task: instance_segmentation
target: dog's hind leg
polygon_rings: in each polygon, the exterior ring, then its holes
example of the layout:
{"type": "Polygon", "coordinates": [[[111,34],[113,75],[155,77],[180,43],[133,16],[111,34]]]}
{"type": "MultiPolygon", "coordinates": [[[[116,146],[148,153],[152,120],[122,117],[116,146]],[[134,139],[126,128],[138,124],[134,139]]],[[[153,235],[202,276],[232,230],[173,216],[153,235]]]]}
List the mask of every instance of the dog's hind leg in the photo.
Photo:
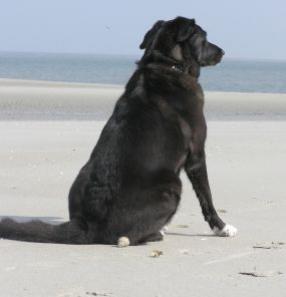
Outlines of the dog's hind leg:
{"type": "Polygon", "coordinates": [[[136,245],[151,241],[158,241],[163,239],[163,236],[160,231],[170,221],[177,209],[180,200],[181,190],[181,183],[175,174],[172,181],[167,181],[163,178],[158,183],[157,179],[150,187],[137,189],[135,193],[127,195],[132,196],[132,200],[125,199],[129,201],[127,203],[123,197],[121,206],[120,204],[115,205],[110,215],[107,228],[108,232],[105,237],[105,242],[113,244],[117,242],[120,237],[126,237],[130,240],[130,245],[136,245]]]}
{"type": "Polygon", "coordinates": [[[236,228],[228,224],[225,224],[218,214],[213,204],[211,192],[208,179],[206,163],[205,157],[205,153],[203,152],[199,155],[193,156],[190,154],[186,162],[185,167],[186,172],[188,176],[192,183],[194,189],[199,200],[202,210],[205,219],[209,224],[214,233],[219,236],[235,236],[237,232],[236,228]]]}

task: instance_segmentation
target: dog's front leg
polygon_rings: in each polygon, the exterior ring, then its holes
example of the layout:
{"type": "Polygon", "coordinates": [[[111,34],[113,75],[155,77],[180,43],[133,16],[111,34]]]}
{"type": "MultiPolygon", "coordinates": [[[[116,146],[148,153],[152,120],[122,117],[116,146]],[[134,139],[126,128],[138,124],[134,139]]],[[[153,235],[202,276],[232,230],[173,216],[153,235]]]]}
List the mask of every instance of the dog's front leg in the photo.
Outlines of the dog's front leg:
{"type": "Polygon", "coordinates": [[[199,200],[205,220],[207,221],[212,229],[216,235],[223,236],[233,236],[237,233],[237,229],[230,225],[224,223],[217,213],[213,204],[211,191],[209,184],[206,163],[205,156],[205,152],[203,151],[195,155],[190,153],[187,159],[185,166],[185,170],[193,186],[195,192],[199,200]]]}

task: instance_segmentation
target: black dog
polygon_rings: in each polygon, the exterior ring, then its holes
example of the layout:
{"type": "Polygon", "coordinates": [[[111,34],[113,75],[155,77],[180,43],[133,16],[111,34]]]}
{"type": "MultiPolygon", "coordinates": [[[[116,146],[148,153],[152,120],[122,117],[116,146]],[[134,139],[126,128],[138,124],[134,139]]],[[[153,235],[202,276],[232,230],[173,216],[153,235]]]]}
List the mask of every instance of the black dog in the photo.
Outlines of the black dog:
{"type": "Polygon", "coordinates": [[[207,174],[204,145],[206,137],[206,124],[203,112],[203,93],[198,80],[201,66],[215,65],[220,62],[224,53],[219,47],[207,41],[206,34],[192,19],[180,17],[170,21],[158,21],[146,35],[140,47],[146,51],[138,63],[138,67],[126,86],[125,92],[118,101],[111,117],[104,128],[87,164],[82,168],[71,188],[69,196],[70,222],[55,226],[38,221],[18,223],[10,219],[4,219],[0,224],[0,237],[24,241],[81,244],[90,244],[95,243],[114,244],[124,237],[121,243],[134,245],[149,241],[162,240],[161,230],[171,220],[177,209],[180,199],[182,185],[179,176],[181,169],[185,170],[199,199],[204,217],[216,234],[223,236],[233,236],[236,232],[235,228],[224,223],[218,215],[213,205],[207,174]]]}

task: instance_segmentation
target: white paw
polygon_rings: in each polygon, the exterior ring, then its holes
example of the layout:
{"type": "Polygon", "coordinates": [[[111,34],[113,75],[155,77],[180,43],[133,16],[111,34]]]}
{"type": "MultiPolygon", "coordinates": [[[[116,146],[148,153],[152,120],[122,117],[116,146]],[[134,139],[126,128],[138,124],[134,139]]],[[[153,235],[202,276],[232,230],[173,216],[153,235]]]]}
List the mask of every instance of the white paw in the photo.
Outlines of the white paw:
{"type": "Polygon", "coordinates": [[[169,227],[165,226],[160,230],[161,235],[164,236],[165,236],[165,232],[169,231],[168,230],[168,228],[169,227]]]}
{"type": "Polygon", "coordinates": [[[126,247],[130,245],[130,241],[128,237],[123,237],[125,236],[119,238],[117,243],[117,247],[121,248],[126,247]]]}
{"type": "Polygon", "coordinates": [[[213,232],[218,236],[225,237],[232,237],[236,235],[238,231],[234,226],[227,224],[226,224],[222,230],[221,228],[221,230],[216,227],[213,228],[213,232]]]}

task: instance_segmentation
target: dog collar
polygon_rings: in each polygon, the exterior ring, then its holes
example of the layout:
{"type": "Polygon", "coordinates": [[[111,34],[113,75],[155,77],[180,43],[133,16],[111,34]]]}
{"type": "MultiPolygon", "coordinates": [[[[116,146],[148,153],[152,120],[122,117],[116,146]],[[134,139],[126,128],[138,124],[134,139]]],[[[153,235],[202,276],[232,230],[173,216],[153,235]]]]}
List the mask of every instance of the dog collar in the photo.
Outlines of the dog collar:
{"type": "Polygon", "coordinates": [[[188,67],[178,64],[175,64],[171,66],[171,69],[175,71],[183,73],[187,73],[188,71],[188,67]]]}
{"type": "Polygon", "coordinates": [[[200,74],[200,69],[195,67],[193,67],[190,65],[173,64],[172,66],[171,64],[171,69],[177,72],[184,73],[182,74],[187,74],[194,77],[198,78],[200,74]]]}
{"type": "Polygon", "coordinates": [[[173,65],[172,64],[171,69],[179,72],[185,72],[185,70],[183,66],[181,65],[173,65]]]}

